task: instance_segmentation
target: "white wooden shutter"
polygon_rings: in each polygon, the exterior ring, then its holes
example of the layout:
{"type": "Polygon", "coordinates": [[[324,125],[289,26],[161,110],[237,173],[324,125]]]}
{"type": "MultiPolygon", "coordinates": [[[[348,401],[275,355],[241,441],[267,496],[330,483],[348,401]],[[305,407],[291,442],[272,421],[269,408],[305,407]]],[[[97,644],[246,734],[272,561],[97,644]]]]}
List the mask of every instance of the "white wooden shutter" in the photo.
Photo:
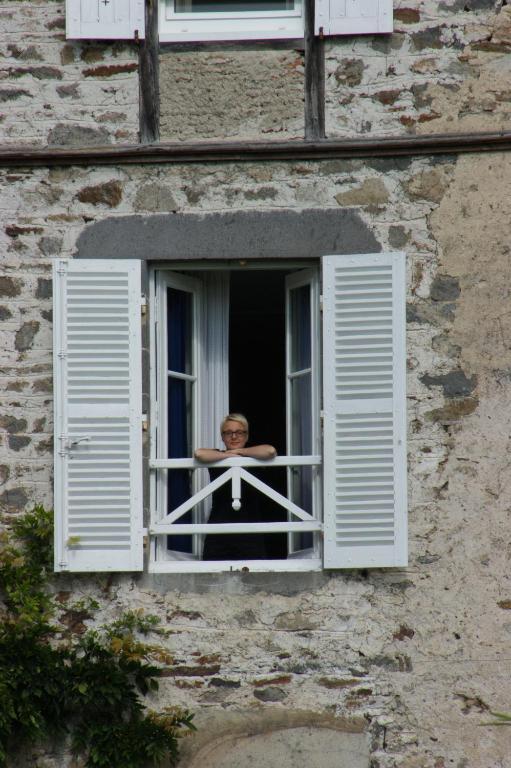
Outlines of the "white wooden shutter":
{"type": "Polygon", "coordinates": [[[58,260],[54,265],[54,397],[55,419],[55,569],[74,571],[112,571],[141,570],[143,561],[142,505],[140,267],[139,261],[75,260],[58,260]]]}
{"type": "Polygon", "coordinates": [[[72,39],[125,39],[144,38],[145,32],[145,0],[66,0],[66,37],[72,39]]]}
{"type": "Polygon", "coordinates": [[[405,261],[403,252],[347,256],[327,256],[323,258],[323,359],[324,413],[324,505],[325,521],[324,566],[329,568],[377,567],[407,565],[406,518],[406,413],[405,390],[405,261]]]}
{"type": "Polygon", "coordinates": [[[343,35],[389,33],[393,32],[393,0],[315,0],[315,35],[343,35]]]}

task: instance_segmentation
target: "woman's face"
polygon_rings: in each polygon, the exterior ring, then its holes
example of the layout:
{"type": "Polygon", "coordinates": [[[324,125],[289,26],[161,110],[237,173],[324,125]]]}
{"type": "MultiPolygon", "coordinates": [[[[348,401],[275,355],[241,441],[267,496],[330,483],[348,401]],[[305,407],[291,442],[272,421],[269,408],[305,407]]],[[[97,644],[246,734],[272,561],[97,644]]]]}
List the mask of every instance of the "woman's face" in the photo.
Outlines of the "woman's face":
{"type": "Polygon", "coordinates": [[[223,427],[222,435],[222,439],[227,450],[231,450],[235,449],[244,448],[248,439],[248,433],[243,425],[239,422],[232,420],[228,420],[223,427]]]}

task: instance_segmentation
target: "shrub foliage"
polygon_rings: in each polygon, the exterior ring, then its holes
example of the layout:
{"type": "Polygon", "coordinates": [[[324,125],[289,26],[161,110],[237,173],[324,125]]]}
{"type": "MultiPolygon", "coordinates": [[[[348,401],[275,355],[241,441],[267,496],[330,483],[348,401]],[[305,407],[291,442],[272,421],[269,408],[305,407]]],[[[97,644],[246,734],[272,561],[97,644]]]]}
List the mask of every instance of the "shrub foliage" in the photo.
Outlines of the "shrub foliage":
{"type": "MultiPolygon", "coordinates": [[[[53,514],[38,505],[33,511],[14,521],[9,531],[4,531],[0,538],[0,767],[5,766],[9,757],[23,747],[69,735],[73,752],[82,756],[87,768],[139,768],[156,765],[165,757],[174,765],[178,754],[178,738],[194,729],[190,712],[177,708],[169,708],[160,713],[145,709],[143,696],[158,689],[159,664],[170,662],[167,653],[159,646],[146,642],[145,635],[161,632],[157,618],[130,611],[111,623],[78,635],[69,633],[58,621],[58,604],[51,594],[52,564],[53,514]]],[[[90,601],[85,614],[98,605],[90,601]]],[[[84,610],[83,604],[74,608],[84,610]]]]}

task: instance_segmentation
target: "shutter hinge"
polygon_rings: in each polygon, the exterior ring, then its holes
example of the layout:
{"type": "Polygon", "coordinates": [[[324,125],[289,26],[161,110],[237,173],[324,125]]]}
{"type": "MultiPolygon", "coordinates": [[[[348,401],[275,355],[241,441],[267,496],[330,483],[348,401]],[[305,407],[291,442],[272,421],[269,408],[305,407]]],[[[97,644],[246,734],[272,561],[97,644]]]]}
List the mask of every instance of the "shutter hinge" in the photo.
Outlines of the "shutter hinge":
{"type": "Polygon", "coordinates": [[[140,42],[139,34],[139,30],[135,28],[134,33],[134,39],[135,43],[139,44],[140,42]]]}
{"type": "Polygon", "coordinates": [[[324,27],[322,26],[320,27],[319,28],[319,39],[322,40],[324,39],[324,27]]]}
{"type": "Polygon", "coordinates": [[[323,312],[323,297],[322,293],[319,297],[319,311],[322,312],[323,312]]]}
{"type": "Polygon", "coordinates": [[[142,414],[141,423],[142,421],[142,430],[143,432],[147,432],[148,430],[148,418],[147,414],[142,414]]]}
{"type": "Polygon", "coordinates": [[[144,316],[147,314],[147,300],[144,294],[141,297],[141,315],[144,316]]]}

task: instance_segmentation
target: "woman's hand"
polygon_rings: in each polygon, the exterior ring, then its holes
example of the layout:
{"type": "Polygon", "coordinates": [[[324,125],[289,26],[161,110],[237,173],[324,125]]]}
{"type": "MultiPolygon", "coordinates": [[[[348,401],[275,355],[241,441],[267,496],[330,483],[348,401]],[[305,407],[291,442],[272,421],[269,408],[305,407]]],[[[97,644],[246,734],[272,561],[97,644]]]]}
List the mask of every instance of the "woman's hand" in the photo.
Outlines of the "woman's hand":
{"type": "Polygon", "coordinates": [[[277,455],[277,451],[273,446],[265,444],[237,449],[231,452],[239,456],[248,457],[263,460],[268,460],[273,458],[277,455]]]}
{"type": "Polygon", "coordinates": [[[205,463],[209,463],[219,461],[226,457],[226,452],[216,449],[202,448],[198,448],[194,453],[194,457],[198,460],[205,463]]]}

